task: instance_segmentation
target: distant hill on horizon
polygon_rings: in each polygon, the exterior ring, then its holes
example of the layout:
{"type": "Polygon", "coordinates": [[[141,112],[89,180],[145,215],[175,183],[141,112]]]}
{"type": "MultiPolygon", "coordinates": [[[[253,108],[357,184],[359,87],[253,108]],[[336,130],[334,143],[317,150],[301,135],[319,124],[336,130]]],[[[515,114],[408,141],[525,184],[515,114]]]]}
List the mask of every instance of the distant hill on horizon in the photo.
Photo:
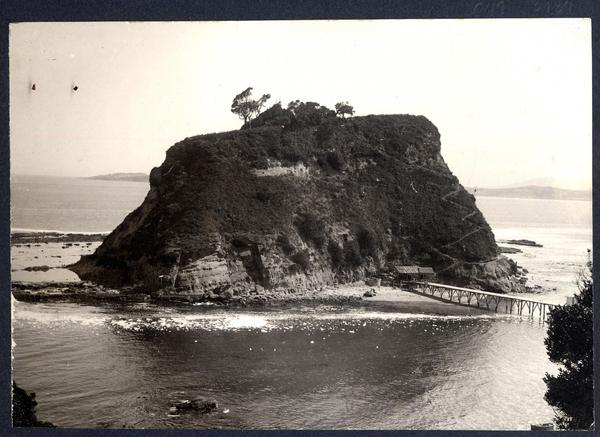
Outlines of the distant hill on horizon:
{"type": "Polygon", "coordinates": [[[592,190],[578,190],[564,189],[547,186],[526,185],[526,186],[499,188],[480,188],[466,187],[467,191],[475,196],[492,197],[521,198],[543,199],[566,200],[571,200],[592,201],[592,190]]]}
{"type": "Polygon", "coordinates": [[[126,181],[143,182],[149,182],[149,176],[144,173],[139,172],[137,173],[114,173],[87,177],[87,179],[104,180],[126,181]]]}

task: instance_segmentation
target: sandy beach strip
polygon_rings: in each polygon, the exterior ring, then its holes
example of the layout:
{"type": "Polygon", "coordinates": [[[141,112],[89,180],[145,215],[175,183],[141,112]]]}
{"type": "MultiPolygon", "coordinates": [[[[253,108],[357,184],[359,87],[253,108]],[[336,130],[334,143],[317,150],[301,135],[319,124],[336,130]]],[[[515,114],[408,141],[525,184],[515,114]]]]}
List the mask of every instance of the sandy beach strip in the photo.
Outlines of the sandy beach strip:
{"type": "Polygon", "coordinates": [[[367,305],[393,311],[428,314],[445,315],[476,315],[490,312],[472,307],[446,302],[396,287],[386,286],[375,287],[366,285],[362,282],[345,284],[325,288],[322,293],[326,296],[349,296],[362,297],[361,301],[361,305],[367,305]],[[364,293],[369,290],[373,290],[377,293],[372,297],[364,297],[364,293]]]}

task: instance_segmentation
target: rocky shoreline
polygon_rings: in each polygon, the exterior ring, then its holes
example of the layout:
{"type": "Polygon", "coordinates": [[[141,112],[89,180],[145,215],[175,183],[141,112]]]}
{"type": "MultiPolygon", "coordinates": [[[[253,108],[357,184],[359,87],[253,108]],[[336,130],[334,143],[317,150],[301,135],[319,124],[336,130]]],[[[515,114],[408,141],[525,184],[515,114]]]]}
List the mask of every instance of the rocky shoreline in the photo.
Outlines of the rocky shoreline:
{"type": "Polygon", "coordinates": [[[142,302],[166,304],[203,304],[209,306],[223,306],[278,305],[292,303],[323,303],[332,304],[355,303],[362,301],[363,290],[359,290],[355,293],[338,293],[335,287],[324,290],[300,290],[284,289],[263,291],[241,295],[234,295],[228,291],[219,293],[209,292],[201,295],[195,294],[159,292],[147,293],[133,287],[123,287],[119,289],[115,289],[85,281],[80,283],[64,282],[42,282],[38,283],[26,282],[13,282],[12,287],[12,293],[14,298],[19,301],[30,302],[68,302],[91,303],[129,303],[142,302]]]}
{"type": "MultiPolygon", "coordinates": [[[[280,289],[259,291],[234,295],[228,290],[218,293],[211,292],[200,295],[188,293],[177,293],[164,291],[148,293],[138,288],[130,287],[114,289],[86,281],[77,283],[67,282],[63,283],[51,282],[29,283],[13,282],[12,287],[12,295],[17,301],[28,302],[62,302],[92,304],[91,305],[145,303],[166,306],[192,305],[218,308],[239,307],[284,307],[290,305],[306,305],[363,306],[372,303],[383,303],[396,304],[396,308],[404,308],[409,301],[416,300],[432,304],[438,301],[411,292],[407,289],[387,285],[374,287],[366,284],[362,281],[309,290],[280,289]]],[[[528,292],[538,293],[542,291],[540,287],[528,287],[528,292]]],[[[460,311],[461,307],[454,304],[446,304],[457,308],[443,313],[460,311]]]]}
{"type": "MultiPolygon", "coordinates": [[[[145,302],[166,305],[190,304],[221,307],[226,306],[256,306],[312,303],[335,304],[360,304],[366,300],[374,300],[363,295],[373,287],[365,286],[363,281],[314,287],[274,287],[267,289],[259,285],[244,288],[223,286],[216,286],[203,291],[174,288],[166,284],[161,288],[150,291],[142,286],[108,286],[89,281],[81,281],[54,279],[46,280],[44,274],[63,271],[69,273],[65,266],[57,264],[59,260],[49,261],[57,256],[47,254],[52,245],[63,254],[63,258],[77,259],[83,252],[91,250],[89,244],[97,244],[105,234],[73,234],[50,232],[13,233],[12,244],[13,248],[26,249],[36,254],[21,267],[22,271],[42,275],[31,280],[12,280],[12,294],[16,300],[31,302],[74,302],[95,304],[104,303],[128,303],[145,302]]],[[[523,289],[528,292],[539,292],[540,288],[525,286],[526,270],[520,269],[520,279],[523,289]]],[[[475,284],[471,288],[481,288],[481,285],[475,284]]],[[[468,284],[456,284],[464,287],[468,284]]]]}
{"type": "Polygon", "coordinates": [[[87,243],[103,241],[106,237],[108,233],[68,233],[49,231],[44,231],[32,232],[11,232],[11,245],[17,246],[21,245],[25,246],[33,244],[60,243],[87,243]]]}

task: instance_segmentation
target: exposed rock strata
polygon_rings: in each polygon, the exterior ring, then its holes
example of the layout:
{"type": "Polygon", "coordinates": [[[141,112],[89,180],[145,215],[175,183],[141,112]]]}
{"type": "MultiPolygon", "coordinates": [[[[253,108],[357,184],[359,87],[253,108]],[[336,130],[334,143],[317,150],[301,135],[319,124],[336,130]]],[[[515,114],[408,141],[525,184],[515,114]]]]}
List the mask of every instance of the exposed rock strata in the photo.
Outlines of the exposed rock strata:
{"type": "Polygon", "coordinates": [[[142,205],[130,214],[104,241],[92,255],[86,256],[71,268],[83,278],[107,285],[142,285],[148,289],[168,294],[217,295],[225,292],[234,296],[254,293],[260,289],[285,288],[313,289],[339,282],[358,281],[395,263],[433,266],[441,280],[462,285],[474,285],[494,291],[522,290],[518,268],[512,261],[499,256],[492,231],[469,194],[449,170],[440,153],[440,136],[435,126],[423,116],[399,115],[370,116],[339,120],[329,110],[314,105],[310,111],[290,111],[274,106],[243,130],[187,138],[169,149],[164,163],[150,172],[150,190],[142,205]]]}

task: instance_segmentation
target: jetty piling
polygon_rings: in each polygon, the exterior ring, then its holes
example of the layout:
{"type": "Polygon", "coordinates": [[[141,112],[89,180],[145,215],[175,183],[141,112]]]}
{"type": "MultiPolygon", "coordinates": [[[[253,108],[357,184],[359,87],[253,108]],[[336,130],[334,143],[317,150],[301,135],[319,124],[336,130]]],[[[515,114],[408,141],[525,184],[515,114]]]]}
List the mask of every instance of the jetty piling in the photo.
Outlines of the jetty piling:
{"type": "Polygon", "coordinates": [[[542,323],[545,323],[548,312],[557,305],[537,300],[479,290],[471,289],[436,283],[411,281],[408,286],[409,291],[428,296],[444,301],[461,305],[471,306],[472,301],[478,308],[483,308],[490,311],[498,312],[499,310],[508,314],[513,314],[513,310],[520,316],[526,315],[531,318],[537,315],[542,323]]]}

